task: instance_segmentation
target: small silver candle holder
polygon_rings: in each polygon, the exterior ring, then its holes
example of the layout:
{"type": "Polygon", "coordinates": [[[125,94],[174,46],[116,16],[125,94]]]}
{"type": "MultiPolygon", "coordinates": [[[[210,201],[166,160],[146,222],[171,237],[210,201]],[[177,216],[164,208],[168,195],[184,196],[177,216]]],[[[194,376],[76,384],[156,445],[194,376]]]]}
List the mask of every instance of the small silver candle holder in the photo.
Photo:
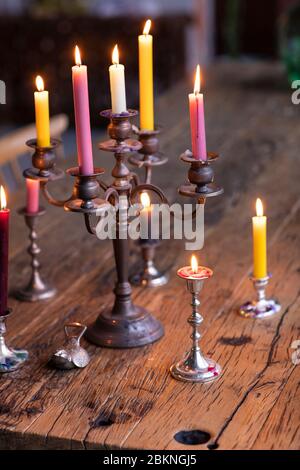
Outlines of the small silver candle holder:
{"type": "Polygon", "coordinates": [[[2,315],[0,315],[0,373],[5,373],[12,372],[19,368],[28,358],[28,353],[26,350],[16,349],[9,348],[6,344],[5,340],[6,328],[6,319],[10,316],[11,312],[10,308],[2,315]]]}
{"type": "Polygon", "coordinates": [[[180,278],[186,279],[188,291],[192,294],[192,300],[191,304],[192,308],[192,313],[187,322],[192,326],[192,333],[191,337],[192,341],[192,348],[182,360],[172,365],[170,369],[171,375],[177,380],[188,382],[204,383],[216,380],[221,376],[221,367],[213,360],[204,356],[200,348],[199,343],[201,336],[198,330],[199,327],[203,321],[203,318],[198,311],[200,304],[200,302],[198,298],[203,286],[205,280],[212,277],[213,273],[209,268],[204,267],[199,268],[201,273],[196,279],[195,276],[187,277],[184,273],[184,268],[179,270],[177,274],[180,278]]]}
{"type": "Polygon", "coordinates": [[[16,298],[22,301],[33,302],[50,299],[55,296],[57,292],[56,289],[43,280],[40,273],[40,263],[37,256],[40,254],[41,250],[37,242],[37,231],[36,231],[38,219],[45,214],[44,208],[40,207],[38,212],[34,213],[29,213],[26,208],[22,208],[19,212],[19,214],[24,216],[25,222],[29,230],[29,235],[30,243],[28,249],[28,253],[31,258],[31,273],[29,282],[25,287],[18,290],[15,294],[16,298]]]}
{"type": "Polygon", "coordinates": [[[139,245],[141,249],[142,261],[142,265],[139,271],[130,277],[130,281],[134,286],[153,287],[159,287],[163,286],[168,283],[169,279],[168,273],[163,273],[156,267],[154,262],[155,254],[156,249],[159,244],[159,240],[140,240],[139,245]]]}
{"type": "Polygon", "coordinates": [[[240,315],[245,318],[262,319],[270,317],[278,313],[281,309],[281,305],[277,300],[273,299],[266,299],[266,289],[272,276],[270,273],[267,277],[263,278],[255,278],[254,276],[250,276],[250,280],[252,281],[257,294],[257,300],[249,301],[242,305],[239,310],[240,315]]]}

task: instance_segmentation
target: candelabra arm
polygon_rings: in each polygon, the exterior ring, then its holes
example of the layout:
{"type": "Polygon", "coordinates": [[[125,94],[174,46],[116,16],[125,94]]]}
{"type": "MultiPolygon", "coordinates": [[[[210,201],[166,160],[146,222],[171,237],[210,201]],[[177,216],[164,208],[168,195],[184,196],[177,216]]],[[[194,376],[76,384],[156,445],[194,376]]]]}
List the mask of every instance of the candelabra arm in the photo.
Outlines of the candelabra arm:
{"type": "Polygon", "coordinates": [[[91,222],[91,215],[89,213],[85,213],[84,215],[85,225],[87,229],[88,233],[90,233],[92,235],[96,235],[96,227],[93,226],[91,222]]]}
{"type": "Polygon", "coordinates": [[[41,189],[43,193],[44,196],[49,204],[58,207],[64,207],[65,204],[72,199],[72,196],[64,200],[59,200],[53,197],[49,191],[47,187],[47,182],[41,182],[41,189]]]}

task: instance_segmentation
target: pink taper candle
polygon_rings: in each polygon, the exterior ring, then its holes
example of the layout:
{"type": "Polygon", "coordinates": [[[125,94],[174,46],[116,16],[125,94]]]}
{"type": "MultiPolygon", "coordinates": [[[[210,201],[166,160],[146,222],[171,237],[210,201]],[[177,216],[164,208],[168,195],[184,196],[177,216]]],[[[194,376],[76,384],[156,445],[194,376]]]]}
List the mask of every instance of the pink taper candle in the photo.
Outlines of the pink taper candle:
{"type": "Polygon", "coordinates": [[[39,195],[40,183],[38,179],[34,179],[26,178],[27,200],[26,205],[26,209],[28,213],[37,213],[39,210],[39,195]]]}
{"type": "Polygon", "coordinates": [[[90,175],[94,173],[91,133],[89,105],[88,83],[87,72],[87,66],[81,64],[80,52],[77,45],[75,48],[75,59],[76,65],[72,67],[73,94],[75,115],[76,133],[78,160],[78,165],[80,169],[80,173],[84,175],[90,175]]]}
{"type": "Polygon", "coordinates": [[[205,129],[204,102],[204,98],[202,93],[200,93],[200,67],[198,64],[196,71],[195,85],[194,89],[194,93],[189,94],[190,121],[191,127],[192,148],[192,152],[195,159],[205,161],[207,160],[206,136],[205,129]]]}

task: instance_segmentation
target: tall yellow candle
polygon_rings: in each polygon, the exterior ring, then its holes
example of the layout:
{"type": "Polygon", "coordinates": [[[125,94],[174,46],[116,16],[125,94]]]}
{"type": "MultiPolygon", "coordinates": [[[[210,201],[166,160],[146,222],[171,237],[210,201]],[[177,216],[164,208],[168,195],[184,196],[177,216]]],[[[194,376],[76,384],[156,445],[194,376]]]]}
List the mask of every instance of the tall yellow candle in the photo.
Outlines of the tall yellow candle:
{"type": "Polygon", "coordinates": [[[255,278],[260,279],[267,277],[267,218],[263,214],[263,206],[262,202],[259,198],[256,203],[256,208],[257,216],[253,218],[253,247],[254,265],[253,274],[255,278]]]}
{"type": "Polygon", "coordinates": [[[48,147],[50,144],[50,131],[49,108],[49,96],[48,91],[44,90],[44,83],[42,77],[38,76],[36,78],[36,86],[38,91],[34,92],[35,112],[36,122],[37,142],[38,146],[43,147],[48,147]]]}
{"type": "Polygon", "coordinates": [[[140,101],[140,128],[144,130],[154,130],[154,109],[153,86],[153,37],[149,33],[151,25],[151,20],[147,20],[144,27],[143,34],[138,37],[139,55],[139,79],[140,101]]]}

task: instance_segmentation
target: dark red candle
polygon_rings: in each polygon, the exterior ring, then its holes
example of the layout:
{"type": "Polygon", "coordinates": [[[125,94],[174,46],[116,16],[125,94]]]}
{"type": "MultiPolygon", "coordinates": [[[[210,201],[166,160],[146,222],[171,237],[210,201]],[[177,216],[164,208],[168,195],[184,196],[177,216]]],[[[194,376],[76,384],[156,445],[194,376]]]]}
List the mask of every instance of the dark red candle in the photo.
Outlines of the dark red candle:
{"type": "Polygon", "coordinates": [[[1,185],[0,192],[0,315],[4,315],[7,310],[8,286],[8,259],[9,237],[9,225],[10,211],[6,207],[6,198],[4,190],[1,185]]]}

